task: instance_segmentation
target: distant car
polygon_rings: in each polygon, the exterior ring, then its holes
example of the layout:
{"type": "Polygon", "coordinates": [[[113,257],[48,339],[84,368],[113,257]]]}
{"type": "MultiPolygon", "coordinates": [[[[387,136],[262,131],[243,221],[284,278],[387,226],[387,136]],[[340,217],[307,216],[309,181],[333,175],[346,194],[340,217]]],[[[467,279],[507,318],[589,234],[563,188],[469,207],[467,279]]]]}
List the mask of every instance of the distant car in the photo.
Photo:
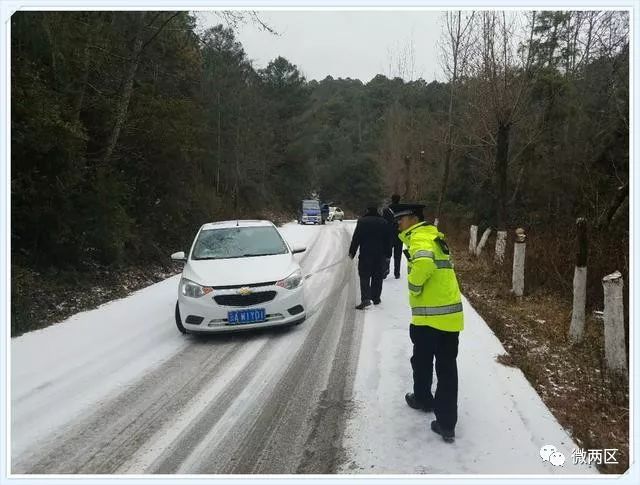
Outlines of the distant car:
{"type": "Polygon", "coordinates": [[[334,207],[331,213],[331,217],[330,220],[336,220],[343,221],[344,219],[344,212],[338,207],[334,207]]]}
{"type": "Polygon", "coordinates": [[[185,262],[178,290],[178,299],[175,309],[175,320],[178,330],[183,333],[214,333],[298,324],[306,319],[302,271],[292,255],[306,251],[305,247],[290,247],[273,223],[267,221],[241,220],[204,224],[198,232],[188,255],[181,251],[171,255],[172,260],[185,262]]]}
{"type": "Polygon", "coordinates": [[[319,224],[323,223],[321,209],[319,201],[315,199],[309,199],[307,200],[303,200],[298,220],[298,224],[319,224]]]}

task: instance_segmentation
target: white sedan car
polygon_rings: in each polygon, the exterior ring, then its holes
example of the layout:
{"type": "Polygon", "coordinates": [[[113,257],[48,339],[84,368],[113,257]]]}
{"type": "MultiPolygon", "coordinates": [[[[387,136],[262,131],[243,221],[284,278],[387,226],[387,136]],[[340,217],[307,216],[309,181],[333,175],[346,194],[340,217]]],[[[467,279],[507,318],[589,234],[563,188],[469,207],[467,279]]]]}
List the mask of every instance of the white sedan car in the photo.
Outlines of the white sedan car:
{"type": "Polygon", "coordinates": [[[331,219],[332,221],[336,220],[343,221],[344,219],[344,213],[341,208],[337,207],[334,207],[331,215],[331,219]]]}
{"type": "Polygon", "coordinates": [[[306,319],[302,271],[292,255],[306,251],[304,247],[291,248],[270,221],[241,220],[204,224],[197,233],[188,256],[183,252],[174,253],[171,259],[185,262],[180,282],[175,312],[176,325],[182,333],[214,333],[298,324],[306,319]]]}

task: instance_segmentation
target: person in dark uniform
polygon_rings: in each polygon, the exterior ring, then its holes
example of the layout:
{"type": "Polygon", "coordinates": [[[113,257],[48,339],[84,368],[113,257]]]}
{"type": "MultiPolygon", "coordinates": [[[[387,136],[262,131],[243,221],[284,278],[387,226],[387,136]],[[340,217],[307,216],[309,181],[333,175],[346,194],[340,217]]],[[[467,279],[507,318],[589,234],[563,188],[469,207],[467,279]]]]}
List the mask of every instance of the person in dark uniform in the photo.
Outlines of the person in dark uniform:
{"type": "MultiPolygon", "coordinates": [[[[391,241],[394,263],[394,273],[395,279],[400,279],[400,270],[403,247],[403,242],[398,238],[399,231],[397,222],[394,216],[394,212],[400,202],[400,195],[394,193],[391,198],[391,204],[383,210],[383,216],[390,226],[391,236],[391,241]]],[[[386,267],[385,278],[390,273],[390,258],[386,267]]]]}
{"type": "Polygon", "coordinates": [[[434,226],[424,222],[423,211],[424,206],[419,204],[398,204],[394,213],[401,231],[399,237],[407,247],[405,254],[408,259],[408,287],[412,318],[410,329],[410,337],[413,344],[413,354],[411,358],[414,385],[413,392],[405,395],[405,400],[410,407],[428,412],[434,411],[436,418],[431,424],[431,429],[449,443],[454,442],[457,417],[458,378],[456,357],[458,353],[459,334],[464,328],[462,299],[450,254],[444,235],[434,226]],[[431,391],[434,359],[437,378],[435,397],[431,391]]]}
{"type": "Polygon", "coordinates": [[[378,212],[376,204],[368,204],[367,210],[364,216],[359,219],[354,232],[349,250],[349,256],[352,260],[359,249],[358,271],[360,279],[361,293],[361,302],[355,308],[361,310],[373,304],[377,305],[381,302],[382,282],[384,275],[386,260],[391,257],[390,233],[388,224],[378,212]]]}

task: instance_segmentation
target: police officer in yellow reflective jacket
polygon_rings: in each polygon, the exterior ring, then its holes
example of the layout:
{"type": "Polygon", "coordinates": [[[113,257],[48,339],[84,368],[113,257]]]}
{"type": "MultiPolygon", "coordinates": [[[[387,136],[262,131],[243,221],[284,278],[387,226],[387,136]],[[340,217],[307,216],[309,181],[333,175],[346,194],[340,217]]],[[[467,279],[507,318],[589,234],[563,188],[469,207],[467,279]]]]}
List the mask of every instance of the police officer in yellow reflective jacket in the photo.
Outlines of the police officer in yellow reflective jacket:
{"type": "Polygon", "coordinates": [[[454,271],[450,253],[443,234],[434,226],[424,222],[423,205],[415,204],[397,204],[394,213],[400,232],[399,237],[406,246],[405,255],[408,261],[408,287],[412,318],[410,329],[410,337],[413,344],[413,355],[411,359],[414,385],[413,392],[405,395],[406,403],[412,408],[435,413],[436,420],[431,422],[431,429],[449,443],[455,440],[455,428],[457,421],[457,398],[458,390],[457,359],[459,334],[463,329],[463,309],[459,287],[454,271]],[[434,359],[437,378],[435,397],[431,391],[434,359]]]}

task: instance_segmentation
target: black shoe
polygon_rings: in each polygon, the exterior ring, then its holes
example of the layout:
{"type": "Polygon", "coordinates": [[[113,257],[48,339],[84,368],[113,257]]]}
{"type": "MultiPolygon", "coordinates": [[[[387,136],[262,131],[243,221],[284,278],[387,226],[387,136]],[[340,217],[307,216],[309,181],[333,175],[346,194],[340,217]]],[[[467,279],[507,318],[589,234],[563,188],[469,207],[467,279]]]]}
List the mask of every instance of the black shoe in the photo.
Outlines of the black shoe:
{"type": "Polygon", "coordinates": [[[379,305],[381,302],[381,300],[379,299],[375,300],[373,300],[373,304],[375,305],[379,305]]]}
{"type": "Polygon", "coordinates": [[[455,440],[455,434],[453,430],[444,430],[440,425],[437,420],[431,421],[431,429],[436,433],[442,436],[443,440],[448,443],[453,443],[455,440]]]}
{"type": "Polygon", "coordinates": [[[399,274],[395,274],[395,279],[399,279],[400,277],[400,275],[399,274]]]}
{"type": "Polygon", "coordinates": [[[415,397],[414,393],[408,393],[405,395],[405,399],[409,407],[427,412],[433,412],[432,406],[419,402],[415,397]]]}
{"type": "Polygon", "coordinates": [[[365,301],[367,302],[362,302],[358,305],[355,308],[358,310],[362,310],[371,305],[371,302],[369,301],[365,301]]]}

